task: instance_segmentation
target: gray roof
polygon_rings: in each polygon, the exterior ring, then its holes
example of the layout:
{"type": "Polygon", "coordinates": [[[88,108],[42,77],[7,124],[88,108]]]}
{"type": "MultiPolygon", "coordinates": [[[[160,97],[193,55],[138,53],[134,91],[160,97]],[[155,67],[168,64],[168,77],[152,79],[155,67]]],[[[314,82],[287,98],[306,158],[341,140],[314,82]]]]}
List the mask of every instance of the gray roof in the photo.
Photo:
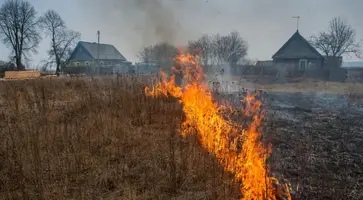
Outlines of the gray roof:
{"type": "Polygon", "coordinates": [[[98,44],[99,43],[95,43],[80,41],[78,45],[82,45],[94,59],[100,58],[98,59],[103,60],[126,60],[124,56],[112,45],[108,44],[101,44],[101,42],[98,47],[98,44]],[[99,46],[99,58],[98,55],[98,48],[99,46]]]}
{"type": "Polygon", "coordinates": [[[299,31],[296,31],[289,39],[272,57],[274,59],[298,59],[303,58],[308,59],[306,58],[317,59],[323,59],[323,56],[299,33],[299,31]]]}

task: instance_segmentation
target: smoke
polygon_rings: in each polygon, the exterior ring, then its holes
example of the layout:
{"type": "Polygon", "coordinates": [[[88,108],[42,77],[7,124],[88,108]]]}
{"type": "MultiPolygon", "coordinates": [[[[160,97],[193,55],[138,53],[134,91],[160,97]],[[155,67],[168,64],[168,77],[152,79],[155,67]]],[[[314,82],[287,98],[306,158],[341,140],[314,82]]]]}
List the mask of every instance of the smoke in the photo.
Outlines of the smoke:
{"type": "Polygon", "coordinates": [[[190,33],[193,30],[181,26],[180,20],[183,20],[183,16],[179,14],[185,6],[186,2],[182,1],[150,0],[109,0],[105,1],[101,0],[80,0],[85,10],[83,11],[86,16],[88,21],[92,21],[92,27],[96,26],[101,32],[101,42],[113,42],[113,44],[120,47],[120,51],[123,52],[128,51],[130,55],[135,56],[140,49],[145,46],[155,44],[161,42],[166,42],[175,45],[185,44],[188,40],[193,38],[190,33]],[[114,41],[119,42],[115,44],[114,41]]]}
{"type": "Polygon", "coordinates": [[[160,0],[150,0],[146,1],[140,0],[136,1],[136,8],[140,11],[145,13],[145,20],[143,25],[144,31],[142,31],[143,35],[142,34],[145,43],[151,43],[155,41],[159,41],[171,43],[174,43],[176,35],[178,34],[177,27],[178,22],[175,19],[173,13],[170,8],[166,7],[160,0]]]}

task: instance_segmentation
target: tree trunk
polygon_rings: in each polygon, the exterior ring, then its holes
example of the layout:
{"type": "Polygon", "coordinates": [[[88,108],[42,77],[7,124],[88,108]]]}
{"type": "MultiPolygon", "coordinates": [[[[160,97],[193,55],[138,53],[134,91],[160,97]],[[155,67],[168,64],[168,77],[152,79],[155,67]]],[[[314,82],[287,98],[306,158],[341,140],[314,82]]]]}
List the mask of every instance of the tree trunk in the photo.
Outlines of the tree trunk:
{"type": "Polygon", "coordinates": [[[20,70],[18,71],[23,70],[24,70],[24,66],[23,66],[21,61],[21,57],[22,56],[18,55],[16,57],[16,62],[17,70],[20,70]]]}
{"type": "Polygon", "coordinates": [[[56,75],[59,76],[60,74],[61,69],[60,68],[61,63],[60,62],[60,58],[59,60],[58,56],[56,56],[56,75]]]}
{"type": "Polygon", "coordinates": [[[58,65],[57,64],[56,71],[56,76],[59,76],[60,74],[60,69],[58,65]]]}

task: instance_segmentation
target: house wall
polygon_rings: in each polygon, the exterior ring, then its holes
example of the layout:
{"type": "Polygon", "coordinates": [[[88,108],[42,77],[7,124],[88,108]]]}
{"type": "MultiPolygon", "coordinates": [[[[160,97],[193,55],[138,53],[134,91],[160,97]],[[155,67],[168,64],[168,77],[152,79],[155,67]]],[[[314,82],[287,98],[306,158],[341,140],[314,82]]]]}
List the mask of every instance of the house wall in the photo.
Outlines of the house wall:
{"type": "Polygon", "coordinates": [[[95,64],[95,61],[91,59],[91,60],[84,61],[82,60],[71,60],[70,62],[70,66],[73,67],[83,67],[87,66],[86,64],[87,62],[89,67],[90,66],[95,64]]]}
{"type": "MultiPolygon", "coordinates": [[[[282,77],[293,77],[308,76],[315,75],[315,73],[313,72],[320,71],[321,69],[322,64],[321,60],[315,59],[306,59],[309,64],[308,65],[306,69],[307,70],[303,70],[299,69],[299,60],[301,59],[282,59],[280,60],[274,60],[274,66],[272,66],[276,69],[277,75],[277,76],[282,77]]],[[[320,76],[320,72],[319,75],[317,76],[320,76]]]]}
{"type": "MultiPolygon", "coordinates": [[[[97,60],[93,59],[89,59],[91,60],[71,60],[70,62],[70,66],[73,67],[79,67],[96,66],[97,64],[97,60]],[[87,64],[88,62],[88,66],[87,64]]],[[[123,60],[99,60],[99,65],[104,66],[124,65],[126,64],[122,62],[124,61],[123,60]]]]}

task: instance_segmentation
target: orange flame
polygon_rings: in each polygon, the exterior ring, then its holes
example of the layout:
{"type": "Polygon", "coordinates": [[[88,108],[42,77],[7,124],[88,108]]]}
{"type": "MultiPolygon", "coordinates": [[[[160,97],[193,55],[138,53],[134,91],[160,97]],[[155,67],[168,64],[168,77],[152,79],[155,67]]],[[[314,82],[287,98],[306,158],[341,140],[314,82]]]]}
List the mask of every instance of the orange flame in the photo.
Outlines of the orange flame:
{"type": "MultiPolygon", "coordinates": [[[[161,73],[162,79],[160,83],[151,88],[145,88],[145,94],[156,97],[161,95],[179,98],[186,116],[185,124],[193,125],[197,130],[201,145],[211,153],[213,153],[225,170],[233,173],[236,181],[241,184],[240,189],[243,199],[264,199],[275,200],[281,191],[274,186],[277,182],[274,178],[269,176],[269,169],[266,160],[271,152],[271,148],[265,148],[260,140],[260,132],[259,128],[264,117],[260,112],[262,103],[254,95],[248,95],[245,100],[247,105],[245,114],[252,117],[253,121],[247,130],[238,131],[236,124],[226,120],[218,114],[223,107],[219,106],[213,102],[212,95],[203,79],[205,78],[201,66],[197,64],[198,57],[187,53],[181,54],[175,58],[178,68],[174,67],[173,70],[181,70],[186,84],[182,87],[176,86],[174,82],[174,76],[170,76],[170,81],[165,73],[161,73]]],[[[183,130],[182,135],[189,134],[188,130],[183,130]]]]}

